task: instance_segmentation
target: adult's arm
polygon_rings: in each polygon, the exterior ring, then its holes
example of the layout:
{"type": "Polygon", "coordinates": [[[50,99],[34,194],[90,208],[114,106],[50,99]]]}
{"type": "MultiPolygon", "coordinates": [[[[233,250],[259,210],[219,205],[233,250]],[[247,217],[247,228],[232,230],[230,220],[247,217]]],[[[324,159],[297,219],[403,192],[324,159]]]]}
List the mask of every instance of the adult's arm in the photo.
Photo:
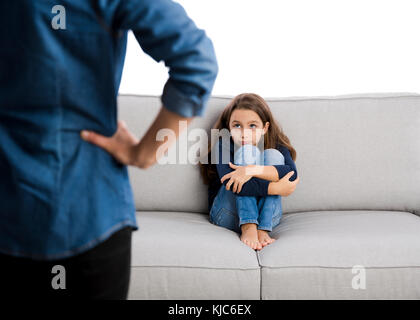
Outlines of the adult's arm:
{"type": "Polygon", "coordinates": [[[143,51],[150,56],[157,62],[163,61],[169,69],[169,78],[165,84],[161,98],[162,106],[157,116],[140,141],[132,134],[128,130],[123,122],[119,122],[117,132],[110,138],[89,132],[87,136],[81,135],[84,139],[100,146],[109,152],[123,164],[132,165],[142,168],[147,168],[154,164],[173,143],[177,139],[172,139],[168,141],[156,141],[156,135],[159,130],[164,128],[172,130],[177,138],[184,128],[179,126],[179,121],[185,120],[188,125],[195,116],[203,116],[218,72],[218,66],[212,42],[207,36],[204,30],[198,28],[188,16],[181,5],[170,0],[118,0],[115,12],[115,27],[124,30],[132,30],[143,51]]]}
{"type": "Polygon", "coordinates": [[[218,66],[215,52],[212,42],[203,30],[197,27],[180,4],[171,0],[121,0],[117,13],[118,26],[123,29],[132,30],[139,44],[145,53],[152,57],[157,62],[164,61],[165,66],[169,68],[169,77],[164,87],[161,99],[165,108],[186,118],[204,115],[207,102],[210,96],[218,71],[218,66]]]}
{"type": "MultiPolygon", "coordinates": [[[[149,165],[155,162],[160,157],[156,153],[163,141],[156,141],[156,134],[162,128],[167,128],[173,130],[177,138],[183,129],[179,130],[179,121],[187,120],[187,125],[191,122],[193,117],[203,115],[218,72],[218,66],[213,45],[211,41],[206,35],[205,31],[197,27],[180,4],[170,0],[123,0],[119,12],[121,28],[131,29],[144,52],[150,56],[157,62],[164,61],[165,66],[169,67],[169,78],[164,87],[161,99],[163,105],[161,111],[142,139],[137,149],[139,165],[143,162],[141,158],[152,158],[149,165]]],[[[171,140],[165,144],[166,148],[160,151],[165,151],[176,140],[171,140]]]]}

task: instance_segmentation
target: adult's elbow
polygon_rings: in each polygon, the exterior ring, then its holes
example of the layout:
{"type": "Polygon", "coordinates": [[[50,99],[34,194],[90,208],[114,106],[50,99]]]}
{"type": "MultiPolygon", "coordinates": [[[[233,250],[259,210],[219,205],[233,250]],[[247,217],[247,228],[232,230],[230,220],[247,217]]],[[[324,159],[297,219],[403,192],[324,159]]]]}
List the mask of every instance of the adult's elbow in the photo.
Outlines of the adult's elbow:
{"type": "Polygon", "coordinates": [[[201,95],[206,102],[210,96],[219,72],[219,65],[214,45],[211,39],[209,38],[204,30],[200,30],[202,33],[200,40],[196,45],[195,54],[190,56],[190,62],[185,63],[190,64],[191,68],[188,72],[191,73],[185,77],[190,77],[191,83],[194,84],[201,89],[201,95]]]}
{"type": "Polygon", "coordinates": [[[209,70],[211,80],[209,80],[213,82],[212,86],[213,88],[214,84],[219,72],[219,66],[217,57],[215,49],[213,43],[211,39],[207,37],[207,41],[209,42],[209,45],[208,45],[210,49],[208,51],[209,59],[210,61],[209,66],[210,72],[209,70]]]}
{"type": "Polygon", "coordinates": [[[162,100],[163,104],[169,109],[185,117],[200,117],[204,116],[219,70],[217,59],[212,41],[208,38],[202,29],[202,36],[199,41],[192,50],[193,53],[187,54],[182,61],[178,61],[171,66],[169,73],[170,77],[165,85],[162,100]]]}

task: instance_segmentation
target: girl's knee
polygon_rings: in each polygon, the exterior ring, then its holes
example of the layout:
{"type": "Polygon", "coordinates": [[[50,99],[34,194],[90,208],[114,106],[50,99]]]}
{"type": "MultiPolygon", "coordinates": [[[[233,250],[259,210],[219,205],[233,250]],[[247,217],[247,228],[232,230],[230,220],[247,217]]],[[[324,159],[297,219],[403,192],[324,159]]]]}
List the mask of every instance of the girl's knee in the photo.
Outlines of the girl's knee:
{"type": "Polygon", "coordinates": [[[272,148],[268,148],[270,149],[265,149],[263,154],[264,160],[264,164],[267,165],[281,165],[285,164],[285,160],[283,155],[279,150],[272,148]]]}
{"type": "Polygon", "coordinates": [[[257,164],[259,160],[261,157],[261,152],[258,147],[251,144],[245,144],[237,149],[234,154],[234,163],[237,165],[242,165],[257,164]]]}

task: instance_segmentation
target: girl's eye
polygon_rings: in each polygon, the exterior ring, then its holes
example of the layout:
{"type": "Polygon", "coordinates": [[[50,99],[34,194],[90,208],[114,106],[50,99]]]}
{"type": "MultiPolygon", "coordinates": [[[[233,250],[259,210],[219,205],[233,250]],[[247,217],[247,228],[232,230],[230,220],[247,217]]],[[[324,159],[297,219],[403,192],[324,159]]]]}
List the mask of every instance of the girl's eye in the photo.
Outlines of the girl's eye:
{"type": "MultiPolygon", "coordinates": [[[[254,124],[249,125],[252,127],[250,128],[257,128],[257,126],[258,125],[254,124]]],[[[234,124],[233,127],[236,128],[240,127],[240,124],[234,124]]]]}

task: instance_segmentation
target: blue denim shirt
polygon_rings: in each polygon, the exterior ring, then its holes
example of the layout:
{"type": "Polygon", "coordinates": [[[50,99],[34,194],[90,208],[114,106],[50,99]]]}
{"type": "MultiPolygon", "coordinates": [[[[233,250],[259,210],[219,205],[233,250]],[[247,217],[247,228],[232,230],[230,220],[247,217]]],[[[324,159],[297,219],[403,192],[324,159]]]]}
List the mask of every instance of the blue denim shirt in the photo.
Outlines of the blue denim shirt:
{"type": "Polygon", "coordinates": [[[127,169],[104,150],[81,139],[80,130],[87,129],[111,137],[117,129],[117,98],[124,61],[128,30],[132,30],[142,49],[157,62],[163,61],[169,70],[169,78],[164,87],[161,99],[166,108],[186,117],[203,116],[218,70],[213,44],[204,31],[198,28],[178,3],[168,0],[1,0],[0,4],[0,243],[0,253],[45,260],[69,257],[93,247],[124,226],[130,226],[136,231],[135,207],[127,169]],[[62,5],[63,10],[52,10],[56,4],[62,5]]]}

